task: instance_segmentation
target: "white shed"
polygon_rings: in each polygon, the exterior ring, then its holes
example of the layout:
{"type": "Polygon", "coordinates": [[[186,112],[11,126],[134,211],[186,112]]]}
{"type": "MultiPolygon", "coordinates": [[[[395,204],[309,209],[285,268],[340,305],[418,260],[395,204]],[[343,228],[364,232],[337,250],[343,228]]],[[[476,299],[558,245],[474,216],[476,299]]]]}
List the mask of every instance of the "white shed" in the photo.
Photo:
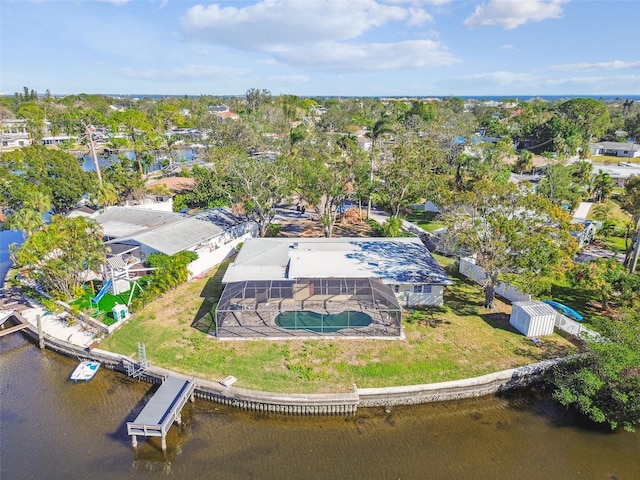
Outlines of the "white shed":
{"type": "Polygon", "coordinates": [[[539,301],[522,301],[512,303],[512,310],[510,318],[510,324],[527,337],[533,337],[549,335],[553,334],[555,321],[557,313],[551,306],[539,301]]]}

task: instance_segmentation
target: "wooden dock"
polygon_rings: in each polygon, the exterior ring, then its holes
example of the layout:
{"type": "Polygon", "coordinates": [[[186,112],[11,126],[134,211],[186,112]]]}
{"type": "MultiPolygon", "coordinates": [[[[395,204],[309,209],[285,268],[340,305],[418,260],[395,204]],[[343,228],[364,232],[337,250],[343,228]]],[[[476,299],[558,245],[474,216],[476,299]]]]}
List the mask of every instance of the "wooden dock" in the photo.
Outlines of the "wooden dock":
{"type": "Polygon", "coordinates": [[[181,424],[181,411],[188,399],[194,400],[195,380],[186,380],[169,376],[163,383],[133,422],[127,422],[127,430],[132,439],[133,447],[137,448],[137,436],[141,435],[146,437],[155,436],[161,438],[163,452],[166,451],[166,435],[173,422],[181,424]]]}
{"type": "Polygon", "coordinates": [[[19,322],[17,325],[2,329],[0,329],[0,338],[11,333],[22,330],[28,327],[29,323],[17,312],[14,311],[0,321],[0,327],[6,322],[12,320],[19,322]]]}

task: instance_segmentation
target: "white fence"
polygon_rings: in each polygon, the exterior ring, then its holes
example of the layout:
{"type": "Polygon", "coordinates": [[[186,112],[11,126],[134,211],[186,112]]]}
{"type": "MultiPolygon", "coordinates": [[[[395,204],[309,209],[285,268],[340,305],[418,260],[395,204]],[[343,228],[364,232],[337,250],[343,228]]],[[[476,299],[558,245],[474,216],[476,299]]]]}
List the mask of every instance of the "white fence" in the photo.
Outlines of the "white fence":
{"type": "MultiPolygon", "coordinates": [[[[587,336],[595,339],[600,337],[600,334],[585,327],[578,322],[558,313],[555,320],[555,327],[577,337],[587,336]]],[[[475,264],[472,258],[465,257],[461,257],[460,260],[459,272],[480,284],[484,283],[486,276],[483,269],[475,264]]],[[[503,282],[499,282],[495,290],[497,294],[513,302],[531,300],[531,295],[523,293],[518,290],[514,287],[503,282]]]]}
{"type": "MultiPolygon", "coordinates": [[[[465,276],[480,284],[484,283],[486,279],[486,275],[483,269],[475,264],[473,259],[468,257],[461,257],[460,259],[459,272],[465,276]]],[[[523,293],[514,287],[504,282],[499,282],[496,286],[495,293],[512,302],[519,301],[527,301],[532,299],[531,295],[523,293]]]]}
{"type": "Polygon", "coordinates": [[[600,337],[600,334],[585,327],[580,323],[569,318],[559,313],[556,316],[555,327],[577,337],[582,338],[583,336],[587,336],[593,339],[596,339],[600,337]]]}

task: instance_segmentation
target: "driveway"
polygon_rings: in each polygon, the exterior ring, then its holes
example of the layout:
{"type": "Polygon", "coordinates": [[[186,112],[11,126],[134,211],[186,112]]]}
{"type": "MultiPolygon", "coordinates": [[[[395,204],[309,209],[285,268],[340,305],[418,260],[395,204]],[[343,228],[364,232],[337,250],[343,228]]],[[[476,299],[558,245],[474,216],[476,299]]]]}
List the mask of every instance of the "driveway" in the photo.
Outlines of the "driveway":
{"type": "Polygon", "coordinates": [[[576,256],[575,261],[578,262],[585,262],[593,260],[600,258],[614,258],[621,263],[623,263],[625,258],[624,254],[614,252],[606,248],[596,245],[591,244],[587,246],[576,256]]]}

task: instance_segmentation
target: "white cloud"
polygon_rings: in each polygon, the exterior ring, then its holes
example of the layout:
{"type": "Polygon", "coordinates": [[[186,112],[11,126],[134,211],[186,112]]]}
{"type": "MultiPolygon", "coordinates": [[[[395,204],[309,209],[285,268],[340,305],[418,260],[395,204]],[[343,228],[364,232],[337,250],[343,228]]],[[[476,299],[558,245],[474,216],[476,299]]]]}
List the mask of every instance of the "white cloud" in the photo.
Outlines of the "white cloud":
{"type": "Polygon", "coordinates": [[[130,2],[132,0],[97,0],[104,3],[110,3],[114,5],[119,6],[124,5],[130,2]]]}
{"type": "Polygon", "coordinates": [[[289,48],[273,52],[274,56],[283,62],[326,70],[347,72],[354,71],[375,71],[442,66],[450,65],[461,62],[438,43],[426,40],[416,40],[392,43],[351,44],[336,42],[320,43],[302,48],[289,48]]]}
{"type": "MultiPolygon", "coordinates": [[[[602,94],[610,93],[613,94],[640,94],[640,75],[623,75],[619,76],[599,76],[577,77],[549,80],[548,85],[557,86],[573,86],[577,89],[587,89],[590,91],[596,91],[602,94]]],[[[576,95],[582,93],[582,91],[575,91],[576,95]]]]}
{"type": "Polygon", "coordinates": [[[610,62],[580,63],[555,65],[548,68],[549,70],[560,71],[574,71],[597,70],[610,70],[633,69],[640,68],[640,61],[624,61],[616,60],[610,62]]]}
{"type": "Polygon", "coordinates": [[[541,21],[550,18],[559,18],[563,11],[561,5],[569,0],[492,0],[487,4],[480,5],[475,8],[475,12],[464,21],[465,26],[472,27],[501,26],[506,29],[514,29],[521,25],[535,21],[541,21]]]}
{"type": "Polygon", "coordinates": [[[217,4],[206,6],[198,5],[189,9],[181,21],[185,34],[199,40],[242,50],[268,53],[276,63],[339,71],[384,70],[396,68],[414,68],[449,65],[460,61],[438,42],[424,39],[384,43],[367,43],[355,41],[360,37],[392,22],[403,22],[410,27],[433,21],[432,17],[423,9],[413,6],[407,8],[380,3],[375,0],[262,0],[257,3],[239,8],[235,7],[222,7],[217,4]]]}
{"type": "Polygon", "coordinates": [[[427,22],[433,22],[433,17],[424,10],[419,8],[409,8],[409,18],[406,24],[410,26],[415,26],[423,24],[427,22]]]}
{"type": "Polygon", "coordinates": [[[503,46],[502,44],[500,48],[504,50],[516,50],[514,46],[510,44],[504,44],[503,46]]]}
{"type": "Polygon", "coordinates": [[[279,62],[276,60],[272,58],[267,58],[269,59],[259,60],[258,63],[266,65],[271,65],[271,66],[275,65],[279,65],[279,62]]]}
{"type": "Polygon", "coordinates": [[[517,73],[505,71],[498,71],[494,72],[482,73],[456,77],[451,80],[458,82],[480,85],[483,83],[493,86],[507,87],[511,86],[526,87],[540,83],[540,77],[532,74],[524,73],[517,73]]]}
{"type": "Polygon", "coordinates": [[[118,69],[118,73],[126,77],[162,81],[178,79],[195,79],[204,78],[216,75],[224,76],[246,74],[250,72],[250,69],[223,66],[196,64],[187,65],[165,68],[139,68],[123,67],[118,69]]]}
{"type": "Polygon", "coordinates": [[[200,39],[213,41],[243,48],[267,49],[271,46],[291,44],[308,44],[318,42],[346,40],[356,38],[373,28],[382,26],[390,22],[407,19],[409,10],[399,7],[381,4],[373,0],[291,0],[263,0],[255,4],[240,8],[232,7],[220,7],[217,3],[208,6],[196,5],[189,9],[181,22],[185,33],[200,39]]]}
{"type": "Polygon", "coordinates": [[[276,75],[268,77],[270,81],[271,80],[282,83],[292,84],[296,84],[308,82],[310,79],[310,77],[303,75],[276,75]]]}
{"type": "Polygon", "coordinates": [[[389,0],[388,3],[395,4],[401,4],[422,5],[441,6],[452,2],[454,0],[389,0]]]}

